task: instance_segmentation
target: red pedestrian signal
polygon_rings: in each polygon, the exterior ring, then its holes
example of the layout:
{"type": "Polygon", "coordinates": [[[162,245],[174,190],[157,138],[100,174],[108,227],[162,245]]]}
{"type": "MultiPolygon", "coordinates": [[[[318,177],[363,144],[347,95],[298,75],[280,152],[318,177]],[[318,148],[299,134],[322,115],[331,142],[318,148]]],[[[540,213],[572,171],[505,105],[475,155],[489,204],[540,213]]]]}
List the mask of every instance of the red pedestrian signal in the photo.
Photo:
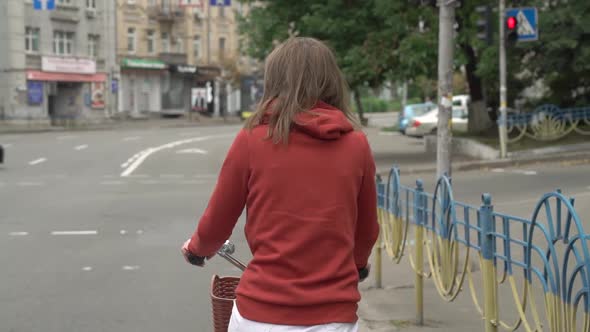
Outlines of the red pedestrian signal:
{"type": "Polygon", "coordinates": [[[517,17],[513,16],[508,16],[505,20],[506,32],[505,36],[506,44],[509,45],[514,45],[518,40],[518,21],[517,17]]]}
{"type": "Polygon", "coordinates": [[[508,29],[509,30],[511,31],[516,29],[518,24],[517,19],[516,17],[512,16],[511,16],[506,19],[506,25],[508,29]]]}

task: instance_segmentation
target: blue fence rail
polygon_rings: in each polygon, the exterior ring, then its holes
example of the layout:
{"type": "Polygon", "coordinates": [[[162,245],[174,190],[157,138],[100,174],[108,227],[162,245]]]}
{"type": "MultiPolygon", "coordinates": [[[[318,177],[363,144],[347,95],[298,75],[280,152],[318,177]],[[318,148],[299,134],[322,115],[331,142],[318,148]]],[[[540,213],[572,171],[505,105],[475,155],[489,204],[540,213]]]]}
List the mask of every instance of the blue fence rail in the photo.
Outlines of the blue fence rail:
{"type": "MultiPolygon", "coordinates": [[[[583,135],[590,135],[590,107],[562,108],[555,105],[547,104],[537,108],[532,112],[510,112],[506,118],[506,123],[509,135],[508,140],[511,143],[518,141],[525,137],[527,137],[535,140],[546,141],[558,140],[573,132],[583,135]]],[[[498,123],[502,124],[502,119],[498,119],[498,123]]]]}
{"type": "Polygon", "coordinates": [[[575,200],[558,191],[543,195],[536,205],[530,219],[503,214],[494,210],[491,196],[483,193],[480,207],[455,201],[450,177],[439,178],[433,193],[426,192],[420,180],[412,187],[401,184],[399,168],[392,168],[386,180],[377,178],[379,219],[381,227],[381,236],[377,251],[378,286],[380,285],[381,255],[382,249],[398,264],[405,255],[416,274],[416,308],[418,325],[424,321],[423,300],[423,278],[432,279],[440,296],[447,301],[453,301],[466,286],[469,290],[475,307],[482,316],[486,331],[510,330],[565,332],[590,331],[590,252],[588,246],[590,235],[584,231],[582,220],[574,208],[575,200]],[[501,315],[499,303],[503,306],[508,302],[513,306],[512,322],[506,322],[501,315]],[[480,286],[471,265],[475,260],[481,268],[480,286]],[[508,296],[500,297],[501,285],[506,285],[508,296]]]}

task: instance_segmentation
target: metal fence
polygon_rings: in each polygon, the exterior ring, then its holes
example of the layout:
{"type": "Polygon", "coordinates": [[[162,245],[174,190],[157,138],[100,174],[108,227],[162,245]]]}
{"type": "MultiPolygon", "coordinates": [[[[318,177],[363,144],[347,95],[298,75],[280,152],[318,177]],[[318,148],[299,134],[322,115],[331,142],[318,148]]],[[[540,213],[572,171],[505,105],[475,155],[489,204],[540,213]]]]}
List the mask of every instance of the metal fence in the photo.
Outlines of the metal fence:
{"type": "MultiPolygon", "coordinates": [[[[574,132],[580,135],[590,135],[590,107],[564,108],[560,108],[555,105],[543,105],[530,112],[510,112],[507,116],[506,123],[509,136],[508,141],[510,144],[516,142],[526,137],[539,141],[551,141],[558,140],[574,132]]],[[[497,123],[501,123],[500,119],[497,123]]]]}
{"type": "Polygon", "coordinates": [[[559,191],[545,194],[538,201],[530,219],[521,218],[494,211],[491,195],[483,194],[481,207],[464,204],[454,199],[450,177],[439,178],[433,193],[426,192],[421,181],[417,181],[415,188],[401,185],[399,168],[392,168],[385,182],[377,178],[379,220],[381,227],[381,235],[376,252],[376,283],[381,286],[382,250],[397,264],[406,255],[415,274],[416,309],[418,325],[424,322],[423,289],[424,279],[432,279],[440,296],[448,302],[454,301],[464,288],[468,288],[475,308],[481,314],[486,331],[509,330],[565,332],[590,331],[590,253],[588,247],[589,234],[584,231],[582,221],[574,207],[574,199],[566,197],[559,191]],[[479,266],[481,273],[476,272],[472,265],[479,266]]]}

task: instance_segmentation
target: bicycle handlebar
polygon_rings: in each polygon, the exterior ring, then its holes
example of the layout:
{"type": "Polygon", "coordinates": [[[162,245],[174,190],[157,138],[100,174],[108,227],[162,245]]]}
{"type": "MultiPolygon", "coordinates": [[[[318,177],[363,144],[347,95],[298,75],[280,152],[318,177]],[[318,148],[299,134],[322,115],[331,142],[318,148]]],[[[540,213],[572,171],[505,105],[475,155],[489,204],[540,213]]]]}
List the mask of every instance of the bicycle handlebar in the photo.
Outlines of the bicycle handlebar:
{"type": "MultiPolygon", "coordinates": [[[[227,240],[224,245],[217,251],[217,255],[222,257],[242,271],[246,270],[246,265],[231,255],[235,252],[235,248],[234,244],[227,240]]],[[[201,266],[204,264],[206,257],[196,256],[189,253],[187,256],[187,260],[194,265],[201,266]]]]}

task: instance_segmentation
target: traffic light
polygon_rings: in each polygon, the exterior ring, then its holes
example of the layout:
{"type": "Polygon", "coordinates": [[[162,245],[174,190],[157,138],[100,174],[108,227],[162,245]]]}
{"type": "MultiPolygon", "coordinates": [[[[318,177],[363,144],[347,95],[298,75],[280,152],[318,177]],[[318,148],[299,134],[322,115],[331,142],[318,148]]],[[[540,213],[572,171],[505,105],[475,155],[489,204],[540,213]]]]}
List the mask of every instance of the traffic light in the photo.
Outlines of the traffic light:
{"type": "Polygon", "coordinates": [[[508,16],[505,18],[506,40],[507,44],[508,44],[512,45],[516,43],[518,39],[518,20],[516,16],[508,16]]]}
{"type": "Polygon", "coordinates": [[[486,5],[484,6],[480,6],[476,7],[476,12],[478,13],[477,28],[477,38],[483,41],[488,45],[491,45],[493,42],[493,34],[492,13],[492,9],[490,5],[486,5]]]}

